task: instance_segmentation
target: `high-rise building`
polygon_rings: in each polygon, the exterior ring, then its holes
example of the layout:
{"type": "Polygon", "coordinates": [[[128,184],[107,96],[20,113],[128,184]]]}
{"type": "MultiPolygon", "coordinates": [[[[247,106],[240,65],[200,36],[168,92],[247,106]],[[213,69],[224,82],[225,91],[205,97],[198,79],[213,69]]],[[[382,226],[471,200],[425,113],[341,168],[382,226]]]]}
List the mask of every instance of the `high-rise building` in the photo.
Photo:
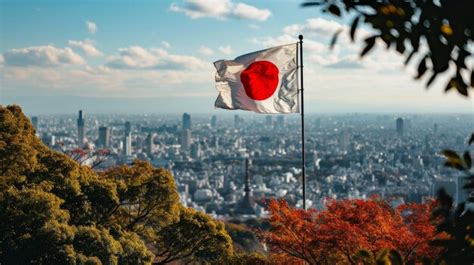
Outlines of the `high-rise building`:
{"type": "Polygon", "coordinates": [[[404,122],[402,118],[398,118],[396,121],[396,129],[398,136],[403,136],[404,132],[404,122]]]}
{"type": "Polygon", "coordinates": [[[273,123],[273,120],[271,115],[267,115],[266,118],[265,126],[266,125],[268,127],[272,127],[273,123]]]}
{"type": "Polygon", "coordinates": [[[217,116],[215,115],[213,115],[211,119],[211,126],[214,130],[217,126],[217,116]]]}
{"type": "Polygon", "coordinates": [[[98,146],[101,148],[108,148],[110,145],[110,131],[108,127],[99,127],[99,131],[98,146]]]}
{"type": "Polygon", "coordinates": [[[350,139],[350,135],[348,131],[348,130],[343,129],[339,136],[338,142],[339,144],[339,148],[341,152],[346,153],[349,151],[350,139]]]}
{"type": "Polygon", "coordinates": [[[187,129],[183,129],[181,133],[180,141],[181,145],[181,149],[184,150],[189,150],[191,143],[191,130],[187,129]]]}
{"type": "Polygon", "coordinates": [[[191,151],[190,149],[191,157],[194,159],[199,159],[201,155],[201,148],[199,142],[194,142],[196,143],[191,144],[191,149],[190,147],[191,151]]]}
{"type": "Polygon", "coordinates": [[[188,113],[184,113],[182,119],[182,125],[183,123],[182,128],[185,129],[191,129],[191,125],[192,125],[191,121],[191,117],[188,113]]]}
{"type": "Polygon", "coordinates": [[[130,134],[132,130],[131,125],[132,124],[128,121],[126,121],[125,124],[125,134],[130,134]]]}
{"type": "Polygon", "coordinates": [[[34,116],[30,118],[32,119],[31,120],[32,124],[36,131],[38,130],[38,117],[34,116]]]}
{"type": "Polygon", "coordinates": [[[241,123],[241,117],[240,119],[239,115],[235,115],[234,118],[234,127],[238,129],[239,127],[240,129],[241,123]]]}
{"type": "Polygon", "coordinates": [[[151,157],[153,153],[153,137],[151,133],[149,133],[146,139],[145,144],[145,148],[146,154],[149,156],[147,157],[151,157]]]}
{"type": "Polygon", "coordinates": [[[79,148],[81,148],[84,146],[85,130],[85,121],[82,110],[79,110],[77,122],[78,136],[77,143],[79,148]]]}
{"type": "Polygon", "coordinates": [[[130,156],[132,153],[132,145],[131,134],[127,134],[129,135],[125,135],[123,142],[123,154],[127,156],[130,156]]]}
{"type": "Polygon", "coordinates": [[[132,152],[132,146],[131,127],[131,123],[128,121],[126,121],[125,126],[125,133],[123,143],[123,154],[127,156],[131,156],[132,152]]]}
{"type": "Polygon", "coordinates": [[[283,128],[284,126],[284,116],[281,116],[281,115],[277,117],[277,125],[279,128],[283,128]]]}

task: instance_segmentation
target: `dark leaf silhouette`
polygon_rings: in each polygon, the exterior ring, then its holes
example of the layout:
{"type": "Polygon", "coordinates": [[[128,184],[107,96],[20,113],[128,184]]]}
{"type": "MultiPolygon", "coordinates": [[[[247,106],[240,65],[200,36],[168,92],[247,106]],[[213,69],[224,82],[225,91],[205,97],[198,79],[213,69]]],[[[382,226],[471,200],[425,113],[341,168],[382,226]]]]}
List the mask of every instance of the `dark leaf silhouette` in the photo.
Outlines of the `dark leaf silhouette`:
{"type": "Polygon", "coordinates": [[[365,56],[370,50],[374,47],[377,36],[374,36],[370,37],[365,40],[366,44],[365,48],[363,49],[361,53],[361,57],[365,56]]]}
{"type": "Polygon", "coordinates": [[[466,151],[463,156],[464,160],[465,163],[467,168],[471,168],[472,166],[472,159],[470,155],[469,151],[466,151]]]}
{"type": "Polygon", "coordinates": [[[352,41],[356,40],[355,39],[355,34],[359,21],[361,17],[359,16],[355,18],[352,23],[350,31],[350,36],[352,41]]]}
{"type": "Polygon", "coordinates": [[[330,42],[330,49],[333,49],[341,32],[342,32],[342,29],[339,29],[333,36],[330,42]]]}
{"type": "Polygon", "coordinates": [[[337,6],[333,4],[334,5],[330,5],[328,8],[328,11],[333,14],[337,16],[340,16],[341,15],[341,11],[340,10],[338,6],[337,8],[337,6]]]}

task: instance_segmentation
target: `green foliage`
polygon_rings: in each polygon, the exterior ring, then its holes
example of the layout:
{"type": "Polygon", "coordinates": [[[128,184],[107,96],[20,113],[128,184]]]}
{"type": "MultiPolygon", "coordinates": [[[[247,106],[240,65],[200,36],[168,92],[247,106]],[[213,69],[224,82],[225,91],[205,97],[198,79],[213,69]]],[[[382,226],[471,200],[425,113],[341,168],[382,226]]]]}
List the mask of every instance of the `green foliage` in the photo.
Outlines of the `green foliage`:
{"type": "Polygon", "coordinates": [[[182,208],[178,220],[160,230],[157,235],[159,240],[156,241],[155,247],[160,250],[157,254],[157,260],[161,263],[167,263],[176,260],[186,260],[187,262],[210,263],[223,263],[233,255],[233,249],[231,239],[225,230],[224,223],[214,220],[207,215],[192,209],[182,208]]]}
{"type": "Polygon", "coordinates": [[[173,177],[169,171],[154,168],[147,162],[136,161],[130,166],[115,167],[98,174],[88,167],[82,166],[67,156],[48,149],[34,134],[34,130],[18,106],[0,107],[0,221],[0,264],[151,264],[155,255],[168,251],[173,254],[173,261],[178,259],[205,263],[222,263],[233,255],[232,243],[221,222],[213,220],[209,216],[181,206],[173,177]]]}
{"type": "MultiPolygon", "coordinates": [[[[446,85],[445,92],[455,88],[458,93],[464,96],[468,96],[468,87],[474,88],[474,71],[473,66],[465,63],[473,59],[473,55],[469,47],[473,43],[474,33],[474,19],[472,15],[474,8],[474,1],[470,0],[446,1],[448,0],[406,1],[393,0],[379,1],[357,0],[318,0],[305,2],[302,6],[317,6],[323,11],[338,17],[346,15],[354,15],[355,17],[351,24],[350,36],[353,41],[357,30],[361,21],[375,30],[375,34],[365,39],[365,46],[361,53],[361,57],[365,55],[374,47],[377,40],[385,43],[388,49],[392,47],[399,53],[406,56],[406,65],[416,56],[421,58],[418,64],[418,79],[429,73],[430,75],[426,84],[428,88],[439,74],[449,71],[450,65],[455,65],[454,72],[446,85]]],[[[333,46],[337,35],[341,32],[337,32],[330,45],[333,46]]]]}
{"type": "Polygon", "coordinates": [[[225,227],[227,232],[231,237],[234,244],[234,248],[236,248],[246,252],[261,251],[262,249],[261,245],[256,235],[256,229],[249,228],[246,224],[242,223],[234,223],[231,221],[225,223],[225,227]]]}

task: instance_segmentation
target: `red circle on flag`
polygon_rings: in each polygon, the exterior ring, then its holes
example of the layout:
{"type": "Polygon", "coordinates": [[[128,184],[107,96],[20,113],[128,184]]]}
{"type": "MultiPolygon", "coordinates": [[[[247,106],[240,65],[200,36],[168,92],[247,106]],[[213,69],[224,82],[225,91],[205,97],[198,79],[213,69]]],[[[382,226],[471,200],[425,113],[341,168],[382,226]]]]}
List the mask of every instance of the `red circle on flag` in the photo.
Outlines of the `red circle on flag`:
{"type": "Polygon", "coordinates": [[[279,81],[279,71],[277,67],[272,62],[266,61],[258,61],[249,65],[240,75],[240,79],[244,87],[246,93],[251,99],[260,101],[268,98],[273,95],[278,85],[279,81]]]}

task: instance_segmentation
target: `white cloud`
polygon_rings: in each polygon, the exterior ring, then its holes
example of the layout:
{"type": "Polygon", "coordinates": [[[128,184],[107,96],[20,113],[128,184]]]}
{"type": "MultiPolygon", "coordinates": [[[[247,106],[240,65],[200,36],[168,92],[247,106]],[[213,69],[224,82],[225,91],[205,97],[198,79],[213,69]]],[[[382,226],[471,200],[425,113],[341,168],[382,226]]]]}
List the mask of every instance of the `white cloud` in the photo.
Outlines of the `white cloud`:
{"type": "Polygon", "coordinates": [[[259,9],[253,6],[242,3],[238,3],[232,11],[232,15],[236,17],[236,18],[245,19],[249,19],[253,20],[264,21],[268,19],[271,15],[271,11],[267,9],[259,9]]]}
{"type": "Polygon", "coordinates": [[[198,52],[204,55],[208,55],[208,56],[213,54],[215,52],[210,48],[205,46],[201,46],[198,51],[200,51],[198,52]]]}
{"type": "Polygon", "coordinates": [[[303,33],[309,35],[314,36],[331,38],[336,31],[340,29],[345,29],[348,27],[337,22],[321,18],[312,18],[306,20],[305,24],[294,24],[284,27],[283,32],[286,34],[294,35],[303,33]]]}
{"type": "Polygon", "coordinates": [[[95,43],[91,40],[87,39],[83,41],[69,40],[68,44],[72,47],[78,49],[84,53],[88,56],[95,57],[101,56],[103,54],[95,47],[95,43]]]}
{"type": "Polygon", "coordinates": [[[228,46],[222,46],[218,48],[221,53],[228,55],[232,54],[234,52],[231,46],[227,45],[228,46]]]}
{"type": "Polygon", "coordinates": [[[45,46],[36,46],[24,48],[7,50],[9,51],[3,53],[3,57],[6,65],[15,66],[55,66],[68,64],[73,65],[80,65],[85,64],[84,60],[81,56],[77,54],[70,48],[58,48],[51,45],[45,46]]]}
{"type": "Polygon", "coordinates": [[[170,43],[166,41],[162,41],[161,43],[163,47],[167,49],[171,47],[171,44],[170,43]]]}
{"type": "Polygon", "coordinates": [[[86,21],[86,26],[89,33],[94,34],[97,32],[98,28],[95,22],[91,21],[86,21]]]}
{"type": "Polygon", "coordinates": [[[170,10],[174,12],[180,12],[193,19],[208,17],[219,19],[225,19],[231,17],[239,19],[245,19],[263,21],[267,20],[271,15],[271,11],[267,9],[260,9],[254,6],[242,3],[234,3],[230,0],[208,0],[204,1],[200,0],[187,0],[181,5],[174,3],[170,4],[170,10]]]}
{"type": "Polygon", "coordinates": [[[159,48],[146,49],[139,46],[131,46],[131,47],[119,49],[120,54],[117,56],[112,56],[108,58],[107,66],[111,68],[124,69],[163,69],[167,70],[188,69],[198,69],[206,66],[206,63],[196,57],[190,56],[170,54],[166,50],[159,48]]]}

